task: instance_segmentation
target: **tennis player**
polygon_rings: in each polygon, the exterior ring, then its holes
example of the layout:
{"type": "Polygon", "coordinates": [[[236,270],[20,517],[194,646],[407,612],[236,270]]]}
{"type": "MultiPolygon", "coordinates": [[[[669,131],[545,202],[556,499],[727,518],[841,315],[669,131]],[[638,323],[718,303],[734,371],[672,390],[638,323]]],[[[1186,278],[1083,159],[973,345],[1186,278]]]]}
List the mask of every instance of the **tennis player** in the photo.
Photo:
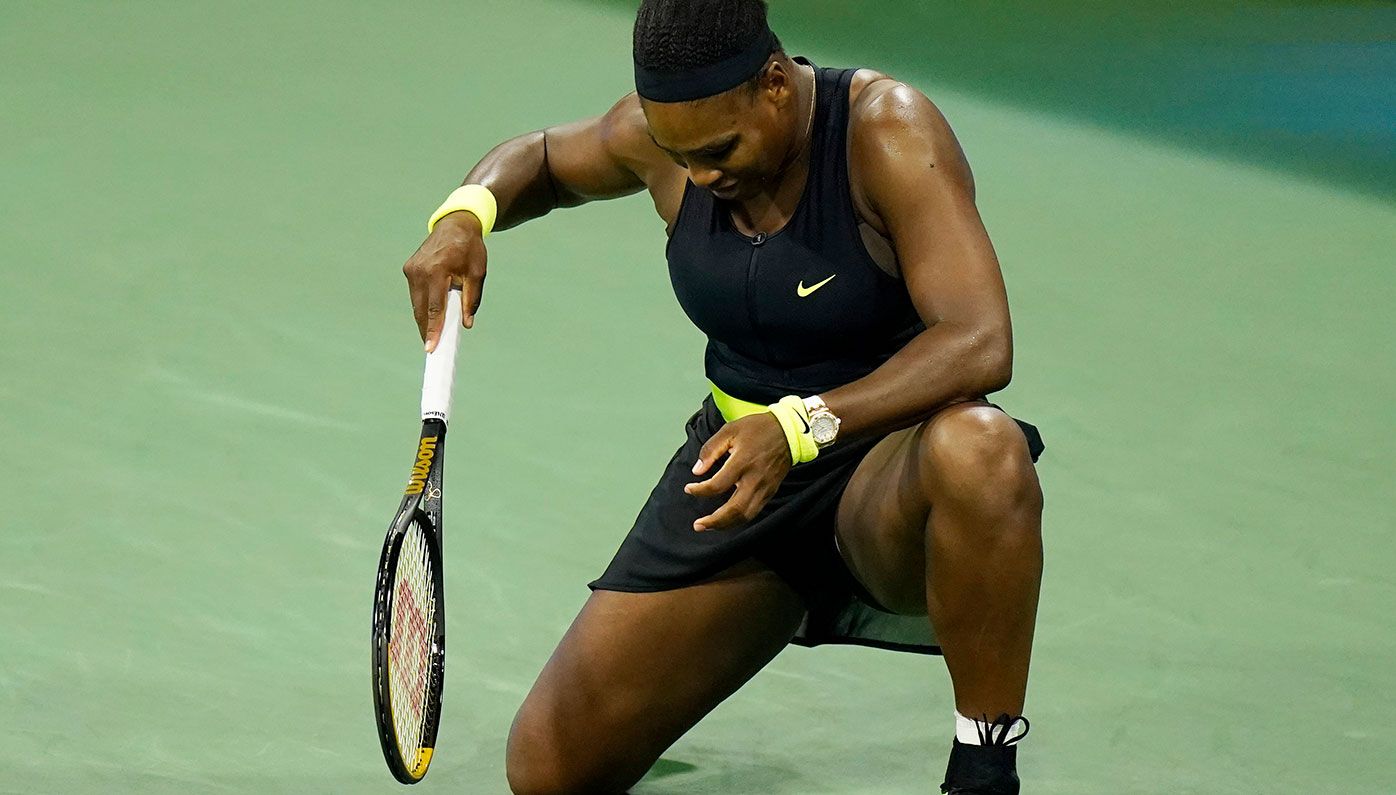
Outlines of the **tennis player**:
{"type": "Polygon", "coordinates": [[[1012,347],[1009,311],[998,262],[976,208],[972,175],[947,121],[923,93],[875,70],[823,68],[784,52],[760,0],[642,0],[634,30],[635,89],[601,116],[516,137],[493,148],[432,217],[430,235],[404,267],[417,323],[429,350],[441,331],[449,285],[461,283],[465,328],[473,326],[486,274],[485,236],[565,207],[647,191],[668,230],[667,262],[679,304],[708,339],[704,365],[712,390],[686,424],[684,440],[518,712],[508,742],[507,775],[514,793],[619,793],[634,785],[670,745],[788,644],[854,643],[943,657],[954,683],[955,731],[942,793],[1018,794],[1015,756],[1029,723],[1022,717],[1042,568],[1041,493],[1033,464],[1043,448],[1038,432],[985,400],[1011,380],[1012,347]]]}

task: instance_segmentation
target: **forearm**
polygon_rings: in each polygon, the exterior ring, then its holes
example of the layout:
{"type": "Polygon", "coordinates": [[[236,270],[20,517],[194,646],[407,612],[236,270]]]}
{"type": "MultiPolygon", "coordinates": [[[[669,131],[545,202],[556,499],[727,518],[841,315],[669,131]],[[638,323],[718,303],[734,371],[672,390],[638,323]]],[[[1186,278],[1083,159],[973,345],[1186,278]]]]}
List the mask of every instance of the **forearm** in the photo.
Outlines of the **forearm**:
{"type": "Polygon", "coordinates": [[[559,201],[559,194],[548,169],[546,153],[546,139],[544,131],[535,131],[508,140],[494,147],[466,176],[463,184],[482,184],[494,194],[498,207],[498,214],[494,230],[507,229],[545,215],[558,206],[566,206],[559,201]]]}
{"type": "Polygon", "coordinates": [[[973,329],[949,323],[940,323],[925,330],[869,375],[821,395],[831,411],[841,419],[840,440],[883,434],[921,422],[946,406],[984,396],[1006,387],[1011,376],[1012,354],[1011,335],[1007,332],[973,329]]]}

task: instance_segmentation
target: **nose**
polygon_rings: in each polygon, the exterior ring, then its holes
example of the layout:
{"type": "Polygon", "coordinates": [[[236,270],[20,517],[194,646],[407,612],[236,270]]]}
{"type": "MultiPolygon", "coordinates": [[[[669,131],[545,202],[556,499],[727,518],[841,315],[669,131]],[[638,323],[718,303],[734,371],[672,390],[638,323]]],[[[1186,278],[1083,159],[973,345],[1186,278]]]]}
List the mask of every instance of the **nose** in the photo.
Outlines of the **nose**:
{"type": "Polygon", "coordinates": [[[704,188],[708,188],[722,180],[723,176],[721,170],[706,168],[698,168],[690,167],[689,171],[691,180],[697,187],[704,188]]]}

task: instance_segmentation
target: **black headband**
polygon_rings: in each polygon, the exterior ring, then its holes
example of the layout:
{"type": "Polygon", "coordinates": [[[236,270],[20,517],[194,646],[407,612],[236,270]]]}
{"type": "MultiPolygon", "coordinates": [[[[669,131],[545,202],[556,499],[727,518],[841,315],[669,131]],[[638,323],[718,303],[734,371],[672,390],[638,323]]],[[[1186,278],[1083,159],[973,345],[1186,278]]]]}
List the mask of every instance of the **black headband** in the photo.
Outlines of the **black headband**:
{"type": "Polygon", "coordinates": [[[718,62],[682,72],[666,72],[653,70],[636,63],[634,69],[637,92],[643,98],[658,102],[684,102],[708,97],[730,90],[756,75],[766,63],[776,46],[775,34],[768,28],[743,51],[718,62]]]}

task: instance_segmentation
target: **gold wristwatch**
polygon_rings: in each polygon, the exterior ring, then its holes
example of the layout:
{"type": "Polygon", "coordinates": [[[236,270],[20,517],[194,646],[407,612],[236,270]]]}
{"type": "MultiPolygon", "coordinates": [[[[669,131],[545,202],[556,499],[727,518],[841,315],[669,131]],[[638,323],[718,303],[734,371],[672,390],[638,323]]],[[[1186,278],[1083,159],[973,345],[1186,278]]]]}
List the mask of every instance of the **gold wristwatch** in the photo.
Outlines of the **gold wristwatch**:
{"type": "Polygon", "coordinates": [[[842,421],[830,410],[819,396],[812,396],[802,399],[809,418],[811,436],[819,449],[826,448],[835,442],[842,421]]]}

